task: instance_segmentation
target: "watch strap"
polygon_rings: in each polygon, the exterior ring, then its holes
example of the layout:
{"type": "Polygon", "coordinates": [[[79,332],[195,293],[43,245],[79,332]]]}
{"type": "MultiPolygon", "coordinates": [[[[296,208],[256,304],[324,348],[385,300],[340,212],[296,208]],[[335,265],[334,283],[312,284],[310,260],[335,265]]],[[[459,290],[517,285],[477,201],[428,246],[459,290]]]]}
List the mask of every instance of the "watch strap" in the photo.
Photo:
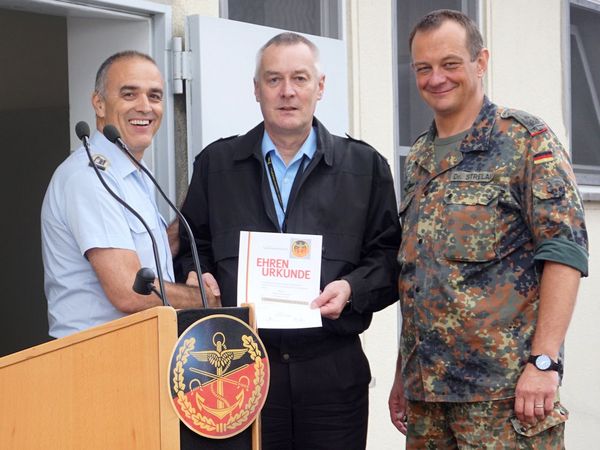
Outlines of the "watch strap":
{"type": "Polygon", "coordinates": [[[542,356],[542,354],[537,354],[539,355],[530,355],[527,362],[533,364],[538,370],[545,371],[557,371],[562,377],[563,371],[563,366],[561,361],[560,360],[556,361],[552,360],[552,358],[548,357],[550,361],[550,365],[549,367],[545,369],[541,369],[537,366],[536,362],[538,357],[542,356]]]}

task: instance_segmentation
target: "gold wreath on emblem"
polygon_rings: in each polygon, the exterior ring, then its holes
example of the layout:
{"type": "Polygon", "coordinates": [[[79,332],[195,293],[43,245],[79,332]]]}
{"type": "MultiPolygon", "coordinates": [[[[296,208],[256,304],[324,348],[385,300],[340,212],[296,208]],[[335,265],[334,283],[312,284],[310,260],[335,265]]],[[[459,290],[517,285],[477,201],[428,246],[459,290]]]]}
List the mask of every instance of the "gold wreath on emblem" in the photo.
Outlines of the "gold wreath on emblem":
{"type": "MultiPolygon", "coordinates": [[[[194,423],[199,428],[208,432],[222,432],[235,429],[245,422],[258,406],[261,391],[264,384],[265,372],[260,349],[252,335],[242,335],[243,349],[227,349],[225,345],[225,336],[220,332],[213,334],[213,343],[217,349],[213,350],[194,352],[195,338],[186,339],[180,347],[176,359],[176,364],[173,370],[173,390],[177,396],[177,401],[184,415],[194,423]],[[212,384],[210,389],[217,399],[217,408],[212,408],[205,404],[204,400],[197,392],[195,398],[198,411],[185,394],[184,366],[190,355],[200,361],[207,361],[216,368],[216,375],[190,367],[190,371],[204,375],[216,380],[217,393],[214,389],[212,384]],[[231,406],[223,396],[223,382],[232,383],[242,388],[249,388],[238,381],[233,381],[223,377],[242,369],[244,366],[233,371],[226,373],[232,361],[240,358],[247,352],[254,363],[254,389],[246,405],[233,415],[234,410],[242,406],[244,397],[242,389],[236,397],[237,401],[231,406]],[[230,416],[226,423],[215,423],[213,419],[203,414],[203,410],[221,419],[230,413],[230,416]]],[[[202,386],[198,380],[194,379],[190,382],[190,386],[195,381],[202,386]]]]}

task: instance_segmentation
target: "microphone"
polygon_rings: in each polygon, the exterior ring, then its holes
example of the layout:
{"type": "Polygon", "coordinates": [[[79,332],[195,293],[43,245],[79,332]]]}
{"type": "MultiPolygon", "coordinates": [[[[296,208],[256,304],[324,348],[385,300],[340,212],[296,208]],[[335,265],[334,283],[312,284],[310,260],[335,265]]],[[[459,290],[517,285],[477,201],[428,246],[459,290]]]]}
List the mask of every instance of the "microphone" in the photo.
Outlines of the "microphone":
{"type": "MultiPolygon", "coordinates": [[[[91,165],[100,181],[109,194],[138,219],[142,224],[148,233],[151,240],[155,263],[157,270],[160,292],[153,290],[161,299],[164,306],[171,306],[167,300],[166,293],[164,286],[164,282],[157,245],[153,234],[150,228],[141,215],[115,193],[108,185],[101,174],[92,157],[89,145],[89,139],[90,129],[88,123],[81,121],[76,124],[75,130],[77,136],[82,142],[91,165]]],[[[151,272],[151,269],[146,269],[151,272]]]]}
{"type": "Polygon", "coordinates": [[[201,298],[204,308],[208,308],[208,303],[206,298],[206,294],[202,277],[202,273],[199,258],[195,244],[195,239],[187,221],[178,208],[174,205],[163,191],[158,183],[149,170],[136,159],[128,148],[124,141],[122,140],[119,132],[115,126],[109,124],[104,127],[103,132],[104,136],[111,142],[118,146],[122,151],[126,153],[133,163],[145,173],[156,187],[158,191],[165,200],[169,206],[176,214],[182,224],[183,224],[190,243],[194,265],[198,275],[201,298]]]}
{"type": "Polygon", "coordinates": [[[161,298],[160,293],[156,289],[153,283],[155,278],[154,270],[146,267],[142,267],[137,273],[132,287],[133,291],[141,295],[149,295],[153,292],[161,298]]]}
{"type": "Polygon", "coordinates": [[[115,126],[109,124],[104,127],[102,132],[107,139],[114,144],[118,145],[125,152],[124,148],[128,148],[122,139],[119,132],[115,126]]]}
{"type": "Polygon", "coordinates": [[[89,145],[89,141],[90,129],[88,124],[84,121],[80,121],[76,124],[75,131],[78,138],[79,139],[84,142],[84,147],[86,143],[89,145]]]}

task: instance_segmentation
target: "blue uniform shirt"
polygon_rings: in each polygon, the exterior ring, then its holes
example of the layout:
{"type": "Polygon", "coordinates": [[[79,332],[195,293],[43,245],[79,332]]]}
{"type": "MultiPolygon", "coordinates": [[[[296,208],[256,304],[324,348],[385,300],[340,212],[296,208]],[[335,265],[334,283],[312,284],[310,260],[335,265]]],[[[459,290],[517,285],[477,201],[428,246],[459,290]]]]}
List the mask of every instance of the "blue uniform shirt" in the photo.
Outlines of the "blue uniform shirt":
{"type": "MultiPolygon", "coordinates": [[[[309,135],[287,167],[280,154],[265,130],[262,141],[262,147],[263,160],[270,153],[273,167],[279,187],[284,207],[283,211],[280,205],[271,177],[268,175],[272,195],[280,227],[282,227],[289,198],[294,181],[300,167],[303,162],[304,156],[309,160],[304,163],[304,169],[309,164],[315,153],[317,148],[317,137],[315,128],[312,127],[309,135]]],[[[265,165],[268,173],[269,169],[265,160],[265,165]]]]}
{"type": "MultiPolygon", "coordinates": [[[[49,335],[60,337],[127,315],[115,308],[106,296],[92,267],[84,255],[90,248],[116,248],[136,251],[142,267],[150,267],[156,272],[151,240],[144,226],[108,193],[97,178],[83,148],[79,148],[57,168],[48,187],[42,206],[41,218],[45,292],[48,303],[49,335]]],[[[156,240],[164,278],[168,281],[174,280],[171,254],[166,233],[166,224],[158,211],[155,199],[155,189],[148,178],[137,169],[125,154],[97,131],[90,139],[92,154],[100,154],[108,160],[108,168],[100,171],[110,188],[129,204],[141,215],[152,230],[156,240]]]]}

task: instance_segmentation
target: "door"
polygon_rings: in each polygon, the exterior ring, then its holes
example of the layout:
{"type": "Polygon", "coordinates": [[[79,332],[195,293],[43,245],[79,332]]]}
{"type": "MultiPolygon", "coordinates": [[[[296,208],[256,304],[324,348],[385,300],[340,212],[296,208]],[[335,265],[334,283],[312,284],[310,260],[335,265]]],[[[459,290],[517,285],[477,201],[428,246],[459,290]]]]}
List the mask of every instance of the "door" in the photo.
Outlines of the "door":
{"type": "MultiPolygon", "coordinates": [[[[0,87],[2,98],[0,105],[0,133],[4,166],[1,195],[5,213],[1,226],[3,267],[1,281],[4,312],[0,316],[0,356],[40,343],[48,339],[47,332],[46,302],[43,289],[43,273],[40,236],[40,208],[47,185],[54,170],[79,144],[74,132],[74,124],[84,119],[95,129],[94,115],[90,102],[97,68],[105,58],[116,51],[134,49],[153,55],[163,73],[170,74],[167,46],[171,33],[171,7],[137,0],[133,1],[92,0],[76,4],[58,0],[0,0],[0,87]]],[[[168,195],[174,198],[174,169],[172,96],[167,82],[165,112],[165,119],[147,159],[168,195]]]]}
{"type": "Polygon", "coordinates": [[[46,303],[43,291],[43,272],[40,247],[40,208],[43,196],[53,170],[69,152],[69,114],[66,18],[46,15],[0,10],[0,101],[0,130],[3,165],[2,187],[0,194],[4,215],[0,225],[2,260],[1,280],[3,312],[0,316],[0,356],[40,343],[47,339],[46,303]]]}

